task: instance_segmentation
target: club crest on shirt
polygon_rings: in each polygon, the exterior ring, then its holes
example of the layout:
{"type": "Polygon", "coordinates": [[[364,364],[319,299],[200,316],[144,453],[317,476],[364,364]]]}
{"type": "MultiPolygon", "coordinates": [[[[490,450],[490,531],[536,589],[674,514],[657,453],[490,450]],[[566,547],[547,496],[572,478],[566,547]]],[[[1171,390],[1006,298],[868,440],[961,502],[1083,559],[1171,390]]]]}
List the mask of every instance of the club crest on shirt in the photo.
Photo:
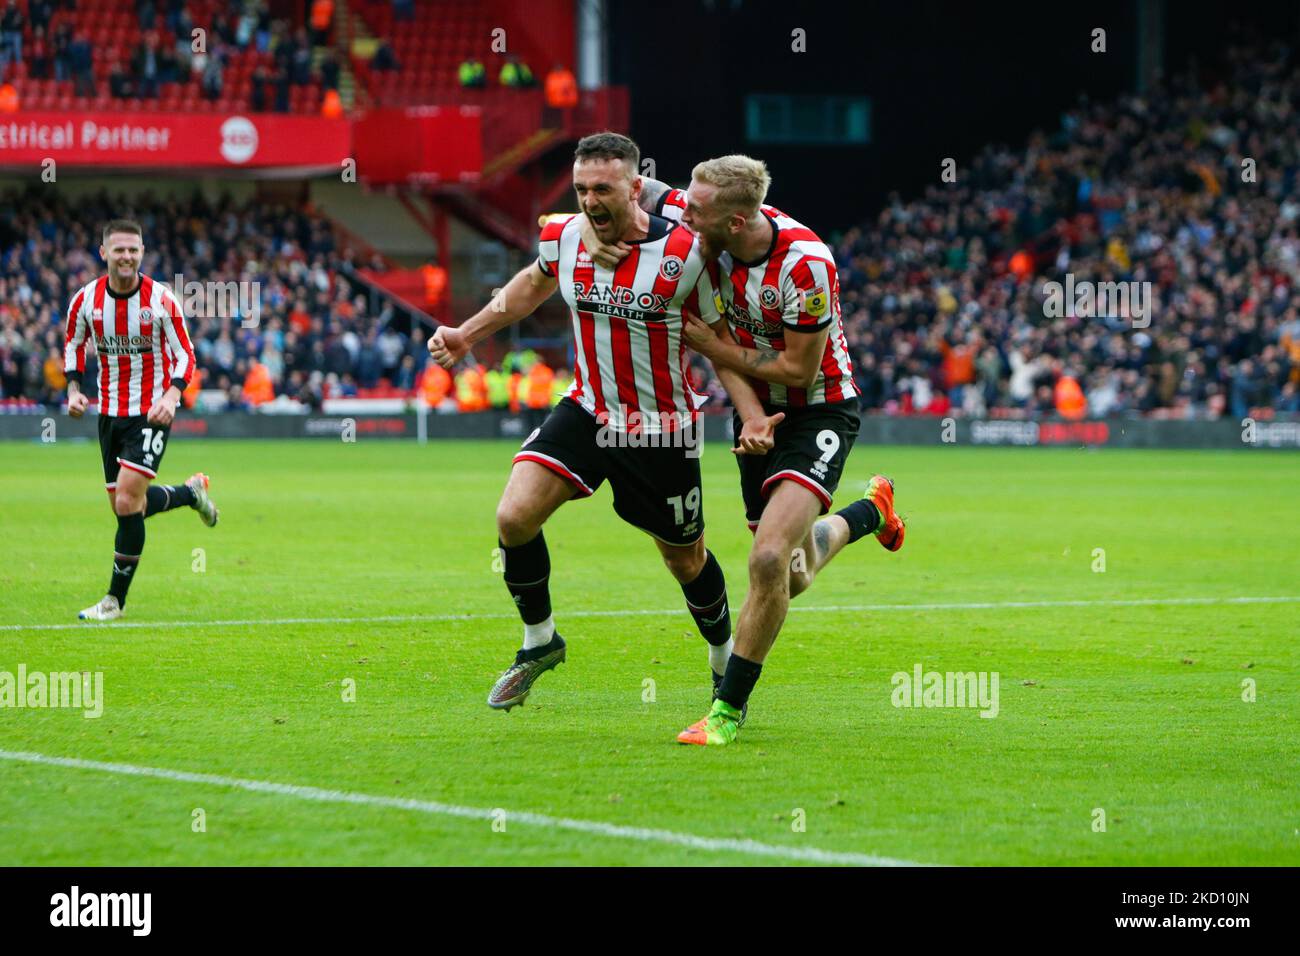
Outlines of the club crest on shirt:
{"type": "Polygon", "coordinates": [[[151,309],[146,307],[139,310],[138,314],[138,318],[141,323],[147,323],[151,322],[153,318],[153,314],[151,309]]]}
{"type": "Polygon", "coordinates": [[[768,309],[775,309],[778,305],[780,301],[780,296],[779,291],[775,286],[769,285],[764,285],[761,289],[759,298],[761,306],[768,309]]]}
{"type": "Polygon", "coordinates": [[[661,262],[659,268],[659,274],[665,279],[671,281],[677,280],[682,274],[684,267],[684,263],[682,259],[676,256],[665,256],[661,262]]]}

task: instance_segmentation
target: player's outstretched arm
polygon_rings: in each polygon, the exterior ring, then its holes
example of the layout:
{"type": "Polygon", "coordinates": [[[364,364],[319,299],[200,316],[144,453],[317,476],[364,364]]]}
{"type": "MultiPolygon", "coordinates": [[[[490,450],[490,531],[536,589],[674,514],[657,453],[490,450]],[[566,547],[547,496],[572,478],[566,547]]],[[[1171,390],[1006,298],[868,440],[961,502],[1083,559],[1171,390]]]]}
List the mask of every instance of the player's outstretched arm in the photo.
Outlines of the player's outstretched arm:
{"type": "Polygon", "coordinates": [[[437,329],[428,341],[428,348],[433,359],[445,368],[451,369],[468,354],[471,348],[497,331],[519,321],[537,309],[558,287],[558,279],[543,272],[535,260],[515,275],[493,298],[485,307],[457,328],[444,326],[437,329]]]}
{"type": "Polygon", "coordinates": [[[815,332],[799,333],[792,330],[785,337],[786,349],[780,352],[771,352],[745,348],[731,340],[729,335],[725,340],[715,334],[713,330],[696,316],[684,312],[685,320],[683,330],[689,346],[710,360],[717,369],[725,368],[775,384],[804,388],[810,387],[816,379],[830,329],[829,325],[815,332]]]}

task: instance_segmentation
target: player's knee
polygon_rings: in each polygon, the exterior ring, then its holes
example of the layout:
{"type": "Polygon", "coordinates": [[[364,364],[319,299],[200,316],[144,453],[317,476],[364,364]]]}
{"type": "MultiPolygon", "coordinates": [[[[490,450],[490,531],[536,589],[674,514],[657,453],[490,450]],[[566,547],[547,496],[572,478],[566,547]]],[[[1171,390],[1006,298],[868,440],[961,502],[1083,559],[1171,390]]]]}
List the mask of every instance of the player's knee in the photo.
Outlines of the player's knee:
{"type": "Polygon", "coordinates": [[[499,538],[506,545],[512,547],[525,544],[537,535],[540,526],[526,508],[514,502],[503,499],[498,506],[496,517],[499,538]]]}
{"type": "Polygon", "coordinates": [[[766,544],[756,543],[749,556],[749,572],[751,584],[772,586],[783,580],[788,574],[788,557],[781,549],[766,544]]]}
{"type": "Polygon", "coordinates": [[[662,556],[666,566],[675,579],[680,583],[685,584],[695,580],[702,571],[706,558],[706,553],[703,547],[697,548],[677,548],[664,551],[662,556]]]}
{"type": "Polygon", "coordinates": [[[114,511],[119,517],[138,513],[145,510],[145,499],[143,495],[137,497],[119,490],[114,499],[114,511]]]}

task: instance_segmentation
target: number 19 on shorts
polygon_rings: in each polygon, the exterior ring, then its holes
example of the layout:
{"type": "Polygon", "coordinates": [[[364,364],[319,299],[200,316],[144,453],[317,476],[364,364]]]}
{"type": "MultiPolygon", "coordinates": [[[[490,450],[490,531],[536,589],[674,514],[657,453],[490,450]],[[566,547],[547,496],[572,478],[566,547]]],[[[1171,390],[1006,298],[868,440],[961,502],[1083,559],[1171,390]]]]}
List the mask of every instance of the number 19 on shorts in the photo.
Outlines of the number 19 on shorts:
{"type": "Polygon", "coordinates": [[[683,525],[687,520],[686,512],[690,512],[689,520],[694,521],[699,517],[701,495],[699,486],[695,486],[684,496],[674,496],[667,499],[668,504],[673,508],[675,525],[683,525]]]}

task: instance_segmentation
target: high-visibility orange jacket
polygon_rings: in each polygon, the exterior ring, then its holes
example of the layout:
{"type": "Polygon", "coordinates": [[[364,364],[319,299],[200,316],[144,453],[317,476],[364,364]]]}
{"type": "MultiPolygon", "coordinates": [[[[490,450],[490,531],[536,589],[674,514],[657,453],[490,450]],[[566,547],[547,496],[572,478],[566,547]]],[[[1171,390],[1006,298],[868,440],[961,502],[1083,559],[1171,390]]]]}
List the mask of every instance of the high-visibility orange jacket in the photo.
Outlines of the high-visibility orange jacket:
{"type": "Polygon", "coordinates": [[[435,362],[430,361],[421,377],[420,389],[428,406],[435,407],[441,404],[450,392],[453,384],[450,373],[435,362]]]}
{"type": "Polygon", "coordinates": [[[526,403],[528,407],[536,409],[547,408],[551,403],[551,391],[555,373],[543,362],[539,361],[529,370],[526,403]]]}
{"type": "Polygon", "coordinates": [[[322,31],[328,28],[332,19],[334,4],[333,0],[314,0],[311,5],[310,20],[312,27],[318,31],[322,31]]]}
{"type": "Polygon", "coordinates": [[[457,405],[461,412],[475,412],[484,410],[489,407],[485,374],[482,366],[468,367],[458,374],[455,380],[457,405]]]}
{"type": "Polygon", "coordinates": [[[202,389],[203,371],[199,368],[195,368],[191,377],[190,382],[182,394],[182,403],[185,408],[193,408],[199,393],[202,389]]]}
{"type": "Polygon", "coordinates": [[[265,365],[259,362],[254,362],[250,367],[244,381],[242,392],[244,401],[255,406],[270,401],[274,398],[274,391],[269,370],[265,365]]]}
{"type": "Polygon", "coordinates": [[[431,307],[437,305],[441,300],[447,284],[447,271],[440,266],[426,263],[420,270],[424,278],[425,286],[426,305],[431,307]]]}
{"type": "Polygon", "coordinates": [[[517,371],[511,373],[508,380],[509,408],[511,412],[518,412],[521,408],[521,387],[524,381],[524,376],[517,371]]]}
{"type": "Polygon", "coordinates": [[[1054,391],[1054,399],[1057,411],[1063,418],[1074,420],[1084,419],[1087,412],[1087,400],[1077,380],[1072,377],[1063,375],[1057,381],[1054,391]]]}
{"type": "Polygon", "coordinates": [[[574,107],[578,101],[578,90],[574,75],[568,70],[562,68],[550,71],[547,76],[545,82],[545,99],[548,106],[561,109],[574,107]]]}
{"type": "Polygon", "coordinates": [[[343,115],[343,105],[339,93],[335,90],[326,90],[323,98],[321,108],[321,115],[325,118],[336,119],[343,115]]]}

